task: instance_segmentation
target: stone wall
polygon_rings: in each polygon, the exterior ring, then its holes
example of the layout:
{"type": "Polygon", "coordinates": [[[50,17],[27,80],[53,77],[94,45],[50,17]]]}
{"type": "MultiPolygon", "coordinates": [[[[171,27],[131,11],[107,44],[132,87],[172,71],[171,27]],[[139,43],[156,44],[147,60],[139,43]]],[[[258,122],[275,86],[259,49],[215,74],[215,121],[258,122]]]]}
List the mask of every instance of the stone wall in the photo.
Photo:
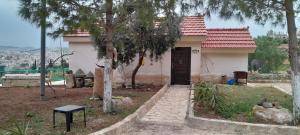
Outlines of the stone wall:
{"type": "Polygon", "coordinates": [[[39,86],[40,84],[40,75],[38,74],[27,74],[29,75],[23,74],[9,74],[2,77],[2,86],[5,87],[26,87],[39,86]]]}

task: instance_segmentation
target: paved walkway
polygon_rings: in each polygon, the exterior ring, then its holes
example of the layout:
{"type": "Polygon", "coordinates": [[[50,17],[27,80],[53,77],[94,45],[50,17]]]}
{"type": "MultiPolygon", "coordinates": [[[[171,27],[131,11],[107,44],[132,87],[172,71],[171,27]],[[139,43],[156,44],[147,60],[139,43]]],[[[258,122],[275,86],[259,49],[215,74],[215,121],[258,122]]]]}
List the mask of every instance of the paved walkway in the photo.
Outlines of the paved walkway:
{"type": "Polygon", "coordinates": [[[169,88],[169,89],[165,94],[152,108],[141,120],[142,122],[155,123],[177,124],[184,124],[188,102],[189,96],[189,91],[188,86],[173,86],[169,88]]]}
{"type": "Polygon", "coordinates": [[[165,94],[153,107],[141,120],[141,121],[132,128],[129,133],[124,133],[124,135],[226,135],[221,133],[211,131],[194,129],[190,128],[185,125],[185,119],[187,108],[189,96],[189,90],[188,86],[171,86],[165,94]]]}
{"type": "Polygon", "coordinates": [[[292,95],[292,91],[291,84],[289,83],[248,83],[248,86],[253,87],[272,87],[276,88],[281,91],[290,95],[292,95]]]}

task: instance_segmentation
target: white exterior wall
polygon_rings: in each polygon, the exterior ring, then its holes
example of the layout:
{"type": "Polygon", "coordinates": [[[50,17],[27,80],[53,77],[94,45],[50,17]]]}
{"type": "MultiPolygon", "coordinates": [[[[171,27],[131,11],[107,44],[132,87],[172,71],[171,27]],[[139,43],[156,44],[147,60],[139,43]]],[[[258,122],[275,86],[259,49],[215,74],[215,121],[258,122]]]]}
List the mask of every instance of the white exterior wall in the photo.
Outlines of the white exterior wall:
{"type": "Polygon", "coordinates": [[[202,53],[202,60],[201,74],[202,76],[209,75],[213,75],[217,76],[226,75],[229,77],[233,77],[233,72],[236,71],[248,71],[248,53],[202,53]]]}
{"type": "MultiPolygon", "coordinates": [[[[206,79],[202,76],[212,76],[220,78],[221,75],[227,75],[228,77],[232,77],[234,71],[247,71],[248,67],[248,53],[254,52],[255,49],[205,49],[201,48],[201,41],[205,39],[198,37],[182,37],[181,40],[176,43],[176,47],[191,47],[191,76],[193,81],[198,81],[201,79],[206,79]]],[[[90,71],[94,73],[96,67],[96,63],[102,65],[97,58],[97,52],[94,47],[89,37],[78,38],[74,37],[68,37],[64,39],[69,42],[69,46],[71,53],[73,50],[74,54],[70,56],[70,69],[74,72],[81,68],[86,74],[90,71]]],[[[144,64],[139,70],[136,77],[136,82],[138,83],[142,82],[153,83],[170,83],[171,69],[171,49],[169,49],[163,56],[161,60],[155,61],[156,60],[151,61],[147,56],[144,63],[144,64]]],[[[134,61],[130,64],[125,66],[120,67],[114,71],[113,76],[114,82],[122,82],[131,83],[131,75],[133,70],[137,64],[138,58],[136,57],[134,61]]]]}
{"type": "MultiPolygon", "coordinates": [[[[165,83],[170,81],[169,78],[171,74],[170,69],[171,71],[171,50],[168,50],[163,56],[161,60],[160,58],[157,62],[155,59],[151,60],[147,55],[144,60],[144,65],[141,66],[137,73],[136,78],[136,82],[140,82],[157,83],[165,83]]],[[[121,74],[117,74],[120,76],[113,76],[117,78],[122,78],[126,77],[126,82],[129,83],[131,82],[131,76],[132,72],[136,66],[138,62],[138,57],[136,57],[134,61],[130,64],[126,66],[125,67],[123,71],[119,72],[121,74]]]]}
{"type": "Polygon", "coordinates": [[[86,74],[91,71],[92,72],[94,73],[97,61],[97,52],[94,47],[91,43],[70,43],[69,46],[70,52],[74,52],[74,54],[70,56],[69,64],[71,71],[72,69],[74,74],[78,69],[82,69],[86,74]]]}
{"type": "Polygon", "coordinates": [[[201,73],[201,49],[200,45],[199,45],[192,47],[191,56],[191,76],[194,82],[195,81],[199,81],[201,73]]]}

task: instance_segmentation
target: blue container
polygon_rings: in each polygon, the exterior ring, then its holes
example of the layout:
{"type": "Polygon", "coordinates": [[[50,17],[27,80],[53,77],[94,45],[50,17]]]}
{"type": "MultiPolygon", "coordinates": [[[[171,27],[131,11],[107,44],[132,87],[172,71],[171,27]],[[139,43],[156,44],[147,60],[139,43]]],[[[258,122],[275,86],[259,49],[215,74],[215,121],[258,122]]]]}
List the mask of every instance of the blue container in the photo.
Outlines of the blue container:
{"type": "Polygon", "coordinates": [[[227,83],[229,85],[234,85],[235,83],[235,79],[230,79],[232,80],[228,80],[227,83]]]}

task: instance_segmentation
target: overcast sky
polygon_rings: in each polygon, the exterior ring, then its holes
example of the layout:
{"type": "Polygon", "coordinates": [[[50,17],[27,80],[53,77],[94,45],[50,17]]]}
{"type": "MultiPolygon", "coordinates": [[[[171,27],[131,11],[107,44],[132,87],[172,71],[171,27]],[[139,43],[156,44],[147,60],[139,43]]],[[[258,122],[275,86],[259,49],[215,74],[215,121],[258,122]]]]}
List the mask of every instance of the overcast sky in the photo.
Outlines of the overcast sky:
{"type": "MultiPolygon", "coordinates": [[[[24,21],[18,16],[17,12],[19,5],[18,0],[0,0],[0,46],[8,46],[29,47],[33,47],[38,48],[40,43],[40,32],[38,28],[28,22],[24,21]]],[[[210,19],[206,18],[206,24],[207,28],[226,28],[245,27],[250,26],[250,31],[253,37],[261,35],[265,35],[268,30],[272,29],[276,31],[286,32],[286,28],[279,27],[275,28],[269,24],[263,26],[255,24],[255,22],[251,21],[246,21],[245,23],[241,23],[234,19],[227,21],[220,19],[216,16],[214,16],[210,19]]],[[[61,38],[55,41],[49,38],[47,40],[47,47],[59,47],[61,38]]],[[[67,43],[62,41],[62,46],[67,46],[67,43]]],[[[297,21],[297,26],[300,26],[299,19],[295,21],[297,21]]]]}

